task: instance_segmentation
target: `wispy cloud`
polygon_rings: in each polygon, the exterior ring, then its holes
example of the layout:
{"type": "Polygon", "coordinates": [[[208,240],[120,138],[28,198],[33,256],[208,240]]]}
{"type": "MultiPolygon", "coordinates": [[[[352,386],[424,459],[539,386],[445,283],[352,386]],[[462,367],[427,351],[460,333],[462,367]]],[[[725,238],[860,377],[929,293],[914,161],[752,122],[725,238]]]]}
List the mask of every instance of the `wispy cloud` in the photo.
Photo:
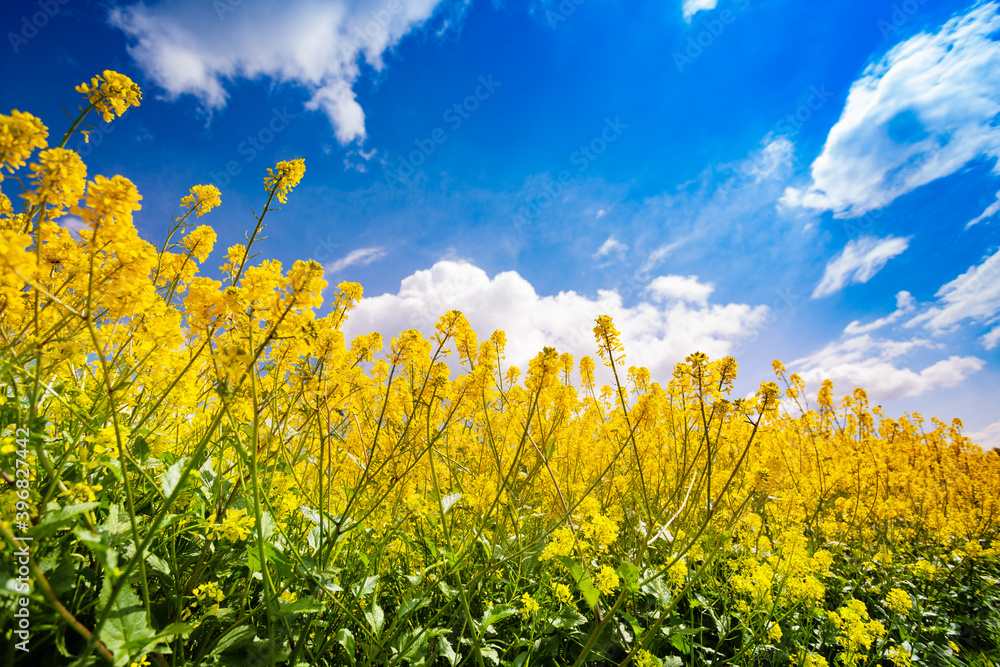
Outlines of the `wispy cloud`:
{"type": "Polygon", "coordinates": [[[835,293],[850,284],[865,283],[884,267],[889,260],[905,251],[909,244],[909,238],[889,237],[882,239],[868,236],[849,241],[843,250],[827,263],[823,278],[812,294],[812,298],[821,298],[835,293]]]}
{"type": "MultiPolygon", "coordinates": [[[[978,4],[964,14],[952,18],[935,34],[921,33],[895,46],[883,59],[870,65],[852,86],[842,116],[829,133],[821,154],[811,165],[811,183],[803,188],[788,188],[783,199],[784,204],[834,212],[836,218],[855,217],[884,206],[920,186],[953,173],[978,156],[1000,158],[1000,128],[995,121],[1000,110],[1000,42],[993,37],[1000,27],[997,2],[978,4]]],[[[993,170],[1000,175],[1000,162],[993,170]]]]}
{"type": "Polygon", "coordinates": [[[594,255],[595,258],[599,258],[604,257],[613,253],[620,256],[626,251],[628,250],[628,246],[618,240],[612,235],[606,240],[594,255]]]}
{"type": "Polygon", "coordinates": [[[327,275],[332,275],[350,266],[357,265],[365,266],[387,255],[382,247],[369,247],[354,250],[344,257],[335,260],[324,265],[324,273],[327,275]]]}
{"type": "Polygon", "coordinates": [[[996,251],[980,263],[944,285],[936,292],[937,302],[932,306],[908,322],[907,326],[922,325],[934,332],[939,333],[950,329],[965,320],[993,325],[993,329],[983,336],[982,341],[986,349],[994,349],[1000,341],[1000,261],[1000,251],[996,251]]]}

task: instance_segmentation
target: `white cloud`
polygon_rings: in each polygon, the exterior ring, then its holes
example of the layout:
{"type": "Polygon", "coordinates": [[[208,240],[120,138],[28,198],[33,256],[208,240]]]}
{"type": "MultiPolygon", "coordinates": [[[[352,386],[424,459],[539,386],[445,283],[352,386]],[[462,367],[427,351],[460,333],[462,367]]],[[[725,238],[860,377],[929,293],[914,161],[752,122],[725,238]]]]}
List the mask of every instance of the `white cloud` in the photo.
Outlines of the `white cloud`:
{"type": "Polygon", "coordinates": [[[462,310],[482,340],[498,328],[507,333],[506,363],[526,368],[526,363],[547,345],[579,357],[586,354],[596,358],[596,346],[593,335],[594,319],[603,314],[612,316],[628,355],[625,363],[646,366],[659,380],[669,380],[674,364],[696,350],[715,358],[728,354],[736,341],[761,327],[770,312],[767,307],[742,304],[707,304],[706,288],[693,277],[680,279],[691,299],[679,298],[663,304],[642,303],[626,308],[616,290],[601,290],[595,300],[571,291],[551,296],[538,296],[532,285],[515,271],[507,271],[490,278],[482,269],[465,262],[439,261],[430,269],[418,271],[403,280],[397,293],[363,299],[349,317],[344,333],[348,338],[377,329],[387,339],[410,327],[430,335],[438,318],[451,309],[462,310]]]}
{"type": "Polygon", "coordinates": [[[697,276],[687,276],[669,275],[655,278],[645,290],[655,302],[671,302],[682,301],[706,307],[708,298],[714,290],[714,285],[700,283],[697,276]]]}
{"type": "Polygon", "coordinates": [[[915,301],[911,294],[907,291],[900,291],[896,296],[897,307],[895,311],[886,317],[879,318],[867,324],[863,324],[858,320],[853,321],[845,328],[844,333],[850,336],[855,336],[872,332],[897,321],[904,315],[914,310],[915,306],[915,301]]]}
{"type": "Polygon", "coordinates": [[[774,138],[769,137],[765,141],[763,148],[755,155],[755,159],[744,164],[745,175],[754,176],[756,182],[766,179],[791,165],[794,157],[794,145],[787,137],[781,136],[774,138]]]}
{"type": "Polygon", "coordinates": [[[968,437],[976,444],[980,446],[984,449],[995,449],[1000,448],[1000,420],[997,421],[976,432],[968,434],[968,437]]]}
{"type": "Polygon", "coordinates": [[[325,275],[331,275],[340,271],[350,266],[359,264],[363,266],[367,265],[385,256],[385,252],[383,248],[379,247],[368,247],[354,250],[344,257],[328,263],[323,267],[325,275]]]}
{"type": "MultiPolygon", "coordinates": [[[[949,330],[965,319],[988,324],[994,324],[1000,312],[1000,249],[978,265],[971,267],[964,273],[941,287],[936,293],[937,303],[909,321],[906,326],[923,325],[936,333],[949,330]]],[[[995,328],[984,336],[982,340],[986,349],[993,349],[1000,340],[1000,334],[995,328]]]]}
{"type": "Polygon", "coordinates": [[[849,241],[841,252],[828,262],[822,279],[812,294],[813,299],[831,295],[850,284],[865,283],[884,267],[889,260],[908,249],[909,238],[889,237],[883,239],[867,236],[849,241]]]}
{"type": "Polygon", "coordinates": [[[1000,212],[1000,192],[998,192],[996,200],[990,205],[977,217],[969,221],[966,225],[966,229],[982,221],[991,217],[1000,212]]]}
{"type": "Polygon", "coordinates": [[[614,253],[620,257],[629,247],[619,241],[612,235],[606,240],[593,256],[599,258],[614,253]]]}
{"type": "Polygon", "coordinates": [[[224,108],[228,96],[225,85],[235,79],[265,77],[277,82],[304,86],[312,95],[305,107],[324,111],[332,123],[337,139],[343,144],[365,137],[365,115],[351,88],[359,75],[359,61],[361,57],[376,70],[384,68],[383,56],[405,35],[430,17],[441,0],[337,0],[321,3],[304,0],[288,0],[278,3],[267,0],[244,0],[239,3],[210,3],[199,0],[170,0],[151,6],[142,3],[110,11],[111,23],[125,32],[134,42],[127,50],[144,72],[173,98],[187,93],[196,96],[209,111],[224,108]]]}
{"type": "Polygon", "coordinates": [[[832,210],[837,218],[851,218],[884,206],[920,186],[953,173],[978,156],[1000,158],[1000,127],[994,121],[1000,111],[1000,43],[991,37],[1000,29],[997,2],[976,5],[965,14],[952,18],[935,34],[921,33],[895,46],[883,59],[868,66],[859,80],[852,85],[843,113],[829,133],[821,154],[811,165],[812,183],[803,189],[787,188],[782,203],[819,210],[832,210]]]}
{"type": "Polygon", "coordinates": [[[690,23],[692,18],[698,11],[714,9],[718,5],[718,0],[684,0],[682,5],[683,17],[686,22],[690,23]]]}
{"type": "Polygon", "coordinates": [[[880,403],[899,398],[915,396],[930,391],[953,387],[984,366],[985,362],[979,358],[952,356],[917,371],[898,366],[918,350],[933,347],[929,341],[918,339],[899,341],[874,338],[864,334],[828,344],[820,352],[787,364],[789,371],[799,373],[809,386],[817,387],[826,379],[831,379],[839,389],[837,393],[849,393],[854,387],[863,387],[874,402],[880,403]]]}
{"type": "Polygon", "coordinates": [[[87,227],[87,224],[79,216],[71,215],[65,215],[54,221],[61,226],[67,229],[75,238],[79,239],[81,230],[87,227]]]}

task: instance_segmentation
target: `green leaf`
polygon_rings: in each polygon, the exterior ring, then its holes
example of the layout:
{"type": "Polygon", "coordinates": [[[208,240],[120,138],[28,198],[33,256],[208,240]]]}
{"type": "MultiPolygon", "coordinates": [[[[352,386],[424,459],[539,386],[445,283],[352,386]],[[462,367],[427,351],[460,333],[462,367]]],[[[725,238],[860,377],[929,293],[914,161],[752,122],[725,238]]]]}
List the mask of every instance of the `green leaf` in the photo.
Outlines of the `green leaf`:
{"type": "Polygon", "coordinates": [[[361,598],[366,596],[375,591],[379,578],[378,574],[366,578],[364,581],[352,586],[351,591],[356,597],[361,598]]]}
{"type": "Polygon", "coordinates": [[[170,575],[170,569],[168,564],[160,557],[153,553],[149,553],[146,557],[146,561],[152,569],[166,575],[170,575]]]}
{"type": "Polygon", "coordinates": [[[446,637],[442,636],[438,638],[438,651],[441,656],[448,660],[449,663],[454,667],[458,661],[459,657],[446,637]]]}
{"type": "Polygon", "coordinates": [[[98,562],[108,571],[112,572],[118,567],[118,555],[116,550],[109,545],[108,541],[100,535],[84,528],[77,528],[74,533],[93,553],[98,562]]]}
{"type": "Polygon", "coordinates": [[[353,635],[349,629],[344,628],[339,630],[334,638],[344,648],[351,665],[355,665],[355,640],[353,635]]]}
{"type": "Polygon", "coordinates": [[[145,610],[140,600],[128,584],[123,586],[114,600],[110,600],[112,585],[110,578],[105,577],[99,599],[100,608],[107,608],[110,604],[110,612],[99,634],[100,638],[115,657],[114,666],[118,667],[129,663],[131,655],[149,645],[151,640],[155,640],[155,634],[148,625],[145,610]]]}
{"type": "Polygon", "coordinates": [[[215,655],[232,648],[238,648],[251,643],[256,635],[256,627],[241,626],[229,632],[221,637],[209,655],[215,655]]]}
{"type": "Polygon", "coordinates": [[[109,506],[108,515],[103,524],[99,527],[99,531],[103,536],[107,536],[109,542],[116,536],[124,532],[130,528],[129,520],[120,518],[124,513],[118,504],[113,504],[109,506]]]}
{"type": "Polygon", "coordinates": [[[573,628],[586,623],[588,619],[572,607],[564,607],[559,614],[559,615],[551,620],[552,625],[556,628],[563,629],[573,628]]]}
{"type": "Polygon", "coordinates": [[[365,618],[376,634],[380,634],[384,624],[384,613],[381,607],[373,600],[369,609],[364,611],[365,618]]]}
{"type": "Polygon", "coordinates": [[[312,597],[307,596],[298,599],[287,605],[283,605],[279,610],[279,615],[287,615],[301,613],[318,613],[324,610],[324,606],[320,601],[312,597]]]}
{"type": "Polygon", "coordinates": [[[430,604],[431,600],[432,599],[424,597],[425,598],[409,599],[405,600],[398,608],[397,612],[397,616],[400,620],[404,620],[406,616],[430,604]]]}
{"type": "Polygon", "coordinates": [[[100,507],[100,502],[88,502],[60,508],[57,503],[49,503],[38,524],[30,530],[31,536],[37,540],[51,535],[60,529],[75,523],[77,516],[100,507]]]}
{"type": "Polygon", "coordinates": [[[617,571],[628,590],[633,593],[638,592],[638,586],[639,568],[629,561],[625,561],[620,564],[617,571]]]}
{"type": "Polygon", "coordinates": [[[188,457],[181,457],[163,473],[160,478],[160,488],[165,497],[169,497],[174,491],[180,481],[184,469],[188,461],[188,457]]]}
{"type": "Polygon", "coordinates": [[[584,572],[582,565],[571,558],[567,556],[556,557],[567,569],[576,582],[588,605],[592,608],[594,608],[599,598],[599,592],[594,588],[593,583],[589,575],[584,572]]]}
{"type": "Polygon", "coordinates": [[[508,605],[498,605],[484,610],[483,619],[478,625],[477,629],[480,634],[493,631],[490,626],[494,623],[517,614],[517,609],[508,605]]]}

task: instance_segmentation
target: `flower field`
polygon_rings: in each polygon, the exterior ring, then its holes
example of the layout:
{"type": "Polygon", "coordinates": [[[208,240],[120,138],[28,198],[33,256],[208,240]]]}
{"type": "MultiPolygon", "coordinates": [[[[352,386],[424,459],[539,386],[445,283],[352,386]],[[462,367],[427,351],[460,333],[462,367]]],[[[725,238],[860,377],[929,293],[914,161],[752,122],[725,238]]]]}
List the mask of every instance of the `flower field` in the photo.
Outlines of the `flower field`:
{"type": "Polygon", "coordinates": [[[321,317],[327,283],[317,262],[255,261],[266,225],[306,174],[303,160],[280,162],[266,173],[245,243],[216,256],[221,280],[200,275],[217,237],[199,218],[222,203],[214,185],[193,185],[161,246],[141,240],[132,220],[142,198],[127,177],[89,176],[80,155],[64,148],[92,111],[111,122],[142,99],[137,85],[110,70],[77,88],[83,96],[81,113],[59,141],[39,119],[15,109],[0,123],[0,467],[3,471],[0,633],[4,665],[476,666],[683,665],[994,665],[1000,656],[1000,457],[964,437],[960,421],[887,416],[858,389],[841,398],[828,381],[814,398],[780,363],[752,397],[733,396],[738,360],[693,353],[660,383],[626,356],[611,318],[597,317],[593,359],[541,349],[524,374],[504,363],[505,334],[497,330],[482,340],[459,311],[442,313],[431,340],[412,329],[387,342],[377,332],[345,341],[341,327],[363,295],[360,284],[340,283],[321,317]],[[84,221],[78,236],[55,221],[69,213],[84,221]],[[615,383],[598,387],[594,365],[606,365],[615,383]]]}

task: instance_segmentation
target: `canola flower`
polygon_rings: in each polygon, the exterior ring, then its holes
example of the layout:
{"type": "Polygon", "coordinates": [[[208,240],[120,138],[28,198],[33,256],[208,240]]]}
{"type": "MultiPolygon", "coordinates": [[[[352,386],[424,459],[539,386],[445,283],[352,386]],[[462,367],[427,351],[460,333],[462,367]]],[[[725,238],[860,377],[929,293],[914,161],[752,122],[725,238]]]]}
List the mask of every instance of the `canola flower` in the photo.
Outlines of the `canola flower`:
{"type": "Polygon", "coordinates": [[[111,122],[116,115],[120,117],[132,106],[139,107],[142,94],[140,88],[128,77],[112,70],[105,70],[102,74],[92,77],[89,84],[85,82],[76,86],[76,91],[86,95],[91,105],[98,110],[105,122],[111,122]]]}
{"type": "MultiPolygon", "coordinates": [[[[261,645],[278,647],[274,664],[537,663],[556,655],[568,665],[601,654],[632,654],[637,665],[747,661],[780,649],[792,663],[811,666],[927,663],[928,655],[963,656],[990,650],[988,607],[968,600],[999,600],[1000,458],[972,444],[961,426],[918,415],[887,416],[859,388],[839,399],[829,380],[811,399],[801,378],[774,361],[775,382],[766,378],[752,395],[733,398],[738,361],[693,352],[667,378],[625,363],[625,350],[611,317],[595,319],[593,356],[576,357],[544,347],[523,370],[507,364],[505,332],[477,332],[459,310],[444,311],[428,335],[412,328],[386,340],[376,331],[345,340],[344,324],[365,293],[349,281],[329,288],[318,263],[254,259],[261,252],[256,230],[245,243],[216,251],[212,226],[187,224],[222,204],[214,185],[194,185],[181,199],[175,226],[160,247],[139,238],[134,218],[144,200],[126,176],[87,175],[86,165],[74,151],[47,147],[48,129],[29,113],[0,116],[0,168],[20,179],[5,180],[0,194],[0,469],[15,473],[19,457],[30,458],[31,488],[18,487],[16,473],[0,492],[0,544],[19,550],[16,534],[33,534],[40,589],[51,596],[31,597],[40,625],[64,634],[76,655],[100,655],[108,664],[201,664],[252,659],[261,645]],[[56,213],[72,212],[86,223],[78,238],[52,221],[56,213]],[[598,387],[595,358],[610,366],[615,383],[598,387]],[[942,619],[941,631],[923,626],[930,613],[942,619]],[[203,275],[205,265],[219,266],[220,276],[203,275]],[[28,184],[22,198],[8,184],[28,184]]],[[[106,72],[80,90],[107,119],[119,115],[142,98],[126,79],[106,72]]],[[[284,161],[267,170],[266,192],[283,204],[305,177],[304,160],[284,161]]],[[[60,645],[40,643],[33,658],[58,664],[60,645]]]]}

